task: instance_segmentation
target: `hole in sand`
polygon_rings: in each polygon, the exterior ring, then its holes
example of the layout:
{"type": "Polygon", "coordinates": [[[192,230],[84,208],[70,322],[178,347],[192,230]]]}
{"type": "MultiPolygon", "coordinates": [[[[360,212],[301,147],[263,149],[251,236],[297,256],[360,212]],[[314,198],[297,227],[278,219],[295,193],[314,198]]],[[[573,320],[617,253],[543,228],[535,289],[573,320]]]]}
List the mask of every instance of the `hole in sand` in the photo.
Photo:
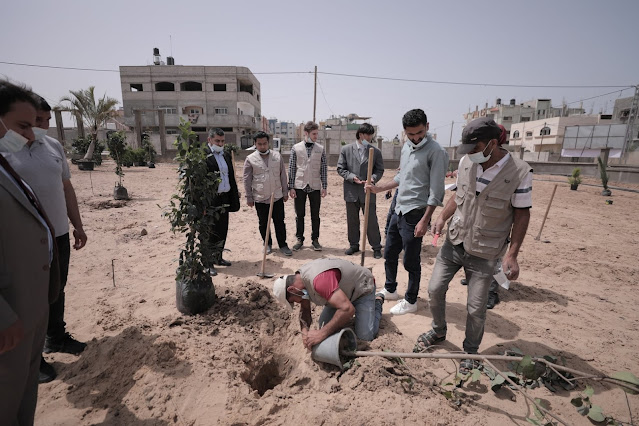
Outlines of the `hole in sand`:
{"type": "Polygon", "coordinates": [[[252,389],[257,391],[260,396],[263,396],[265,392],[274,388],[285,380],[285,375],[280,370],[278,363],[272,358],[261,365],[258,365],[253,368],[246,371],[242,376],[243,379],[252,389]]]}

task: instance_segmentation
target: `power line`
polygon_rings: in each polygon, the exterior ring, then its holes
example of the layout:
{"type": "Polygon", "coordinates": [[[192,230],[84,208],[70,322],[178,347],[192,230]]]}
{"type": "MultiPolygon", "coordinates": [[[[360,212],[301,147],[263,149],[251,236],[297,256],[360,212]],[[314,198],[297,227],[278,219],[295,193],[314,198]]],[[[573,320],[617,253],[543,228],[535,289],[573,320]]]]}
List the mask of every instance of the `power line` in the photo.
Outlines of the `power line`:
{"type": "Polygon", "coordinates": [[[403,78],[387,77],[360,75],[328,72],[322,71],[318,71],[318,74],[322,74],[345,77],[369,79],[394,81],[409,82],[413,82],[433,84],[460,85],[467,86],[507,87],[530,88],[614,88],[629,88],[635,86],[629,85],[536,85],[514,84],[479,83],[469,82],[442,81],[432,80],[409,79],[403,78]]]}
{"type": "Polygon", "coordinates": [[[335,115],[327,100],[324,92],[320,81],[318,77],[318,82],[321,92],[326,104],[331,112],[332,115],[335,115]]]}
{"type": "MultiPolygon", "coordinates": [[[[318,71],[319,74],[356,78],[380,80],[423,83],[430,84],[473,86],[498,87],[533,88],[622,88],[626,89],[630,88],[634,88],[634,85],[543,85],[521,84],[505,84],[489,83],[467,82],[445,81],[413,79],[394,77],[390,77],[374,76],[318,71]]],[[[16,62],[0,61],[1,64],[42,68],[59,69],[83,71],[106,72],[119,72],[119,70],[76,67],[67,67],[48,65],[20,63],[16,62]]],[[[274,71],[272,72],[253,72],[254,75],[270,75],[305,74],[313,74],[313,71],[274,71]]]]}

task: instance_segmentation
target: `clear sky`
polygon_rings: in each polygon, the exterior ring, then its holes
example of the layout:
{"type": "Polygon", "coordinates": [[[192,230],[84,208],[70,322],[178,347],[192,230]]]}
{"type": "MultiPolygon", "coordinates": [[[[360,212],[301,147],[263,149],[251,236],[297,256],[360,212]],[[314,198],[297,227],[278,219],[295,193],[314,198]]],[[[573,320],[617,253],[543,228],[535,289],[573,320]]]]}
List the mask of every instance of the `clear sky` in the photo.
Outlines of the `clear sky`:
{"type": "MultiPolygon", "coordinates": [[[[305,1],[301,0],[271,1],[136,1],[6,0],[1,7],[0,61],[44,65],[117,70],[120,65],[150,65],[154,46],[159,48],[163,58],[172,52],[178,65],[233,65],[250,67],[261,82],[263,116],[301,123],[312,118],[313,74],[266,75],[258,73],[280,71],[312,71],[315,65],[323,72],[437,81],[524,85],[626,86],[639,84],[639,1],[632,0],[442,1],[305,1]]],[[[411,108],[424,108],[441,145],[449,145],[450,123],[454,120],[453,146],[460,137],[462,113],[500,98],[505,102],[514,97],[518,103],[535,98],[552,98],[555,106],[621,89],[613,87],[585,88],[538,88],[474,86],[376,80],[319,74],[317,121],[336,115],[354,113],[373,117],[371,122],[380,126],[380,135],[391,138],[402,131],[401,116],[411,108]]],[[[98,93],[121,99],[119,73],[47,69],[0,64],[0,74],[27,84],[54,104],[69,91],[95,85],[98,93]]],[[[618,93],[584,101],[586,112],[610,111],[618,93]]],[[[620,97],[632,96],[633,91],[626,89],[620,97]]]]}

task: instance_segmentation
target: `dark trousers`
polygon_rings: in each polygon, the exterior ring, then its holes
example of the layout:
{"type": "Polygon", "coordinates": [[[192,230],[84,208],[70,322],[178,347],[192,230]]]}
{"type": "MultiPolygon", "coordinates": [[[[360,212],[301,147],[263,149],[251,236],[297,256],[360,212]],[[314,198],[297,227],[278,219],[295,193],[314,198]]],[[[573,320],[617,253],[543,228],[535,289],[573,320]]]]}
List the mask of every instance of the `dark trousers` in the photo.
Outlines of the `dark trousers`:
{"type": "MultiPolygon", "coordinates": [[[[360,241],[360,222],[359,215],[360,211],[364,212],[365,207],[365,203],[360,201],[354,202],[346,202],[347,224],[348,234],[348,240],[351,247],[359,247],[360,241]]],[[[367,235],[368,241],[373,250],[381,250],[381,236],[380,234],[376,211],[376,204],[372,197],[371,197],[369,209],[367,235]]]]}
{"type": "Polygon", "coordinates": [[[385,227],[385,235],[387,235],[390,224],[390,222],[392,215],[395,210],[396,206],[396,202],[397,198],[398,190],[396,190],[393,197],[389,210],[387,214],[386,222],[385,227]]]}
{"type": "MultiPolygon", "coordinates": [[[[272,218],[278,243],[280,248],[287,246],[286,238],[285,217],[284,202],[283,198],[281,198],[274,202],[273,207],[272,218]]],[[[256,202],[255,207],[259,221],[259,229],[263,240],[265,239],[270,203],[260,203],[256,202]]],[[[269,235],[268,245],[272,245],[272,237],[269,235]]]]}
{"type": "Polygon", "coordinates": [[[70,258],[70,238],[69,233],[56,237],[56,241],[58,249],[60,276],[60,289],[58,298],[54,303],[50,305],[47,330],[47,337],[53,340],[59,340],[64,337],[66,330],[66,324],[64,320],[65,300],[65,288],[67,280],[70,258]]]}
{"type": "MultiPolygon", "coordinates": [[[[208,247],[203,250],[202,264],[206,268],[212,268],[221,259],[228,233],[229,219],[228,207],[224,213],[220,212],[219,217],[214,225],[209,237],[208,247]]],[[[227,191],[226,193],[219,194],[218,201],[218,205],[230,204],[230,195],[227,191]]]]}
{"type": "Polygon", "coordinates": [[[395,292],[397,287],[397,283],[396,279],[398,267],[398,260],[400,252],[404,249],[403,265],[409,276],[408,281],[408,289],[404,298],[410,303],[415,303],[419,291],[421,275],[421,253],[422,237],[418,238],[414,237],[414,231],[417,224],[425,213],[425,209],[415,209],[404,215],[399,215],[393,212],[389,225],[384,253],[386,278],[385,287],[389,292],[395,292]]]}
{"type": "Polygon", "coordinates": [[[304,241],[304,219],[306,211],[306,201],[308,197],[310,205],[311,221],[312,227],[311,240],[318,240],[319,236],[320,222],[320,218],[319,214],[321,203],[321,190],[315,190],[308,193],[301,189],[295,189],[296,193],[296,197],[294,202],[296,217],[296,236],[299,241],[304,241]]]}

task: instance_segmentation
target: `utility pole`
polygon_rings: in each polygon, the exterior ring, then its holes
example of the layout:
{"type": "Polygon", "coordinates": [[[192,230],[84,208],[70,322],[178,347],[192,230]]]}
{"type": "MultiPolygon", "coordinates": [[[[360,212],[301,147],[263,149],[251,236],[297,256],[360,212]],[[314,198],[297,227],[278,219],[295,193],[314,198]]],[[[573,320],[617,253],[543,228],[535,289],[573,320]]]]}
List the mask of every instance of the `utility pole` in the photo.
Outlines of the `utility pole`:
{"type": "Polygon", "coordinates": [[[314,71],[314,93],[313,112],[313,122],[317,121],[316,120],[316,109],[317,89],[317,66],[315,66],[314,71]]]}
{"type": "Polygon", "coordinates": [[[452,121],[451,124],[451,129],[449,143],[449,147],[453,146],[452,145],[452,137],[453,133],[454,121],[452,121]]]}
{"type": "Polygon", "coordinates": [[[639,112],[639,84],[635,88],[635,93],[631,105],[628,117],[626,133],[623,146],[622,155],[624,159],[624,164],[628,163],[627,162],[627,155],[626,155],[629,151],[632,142],[633,136],[633,128],[639,112]]]}

